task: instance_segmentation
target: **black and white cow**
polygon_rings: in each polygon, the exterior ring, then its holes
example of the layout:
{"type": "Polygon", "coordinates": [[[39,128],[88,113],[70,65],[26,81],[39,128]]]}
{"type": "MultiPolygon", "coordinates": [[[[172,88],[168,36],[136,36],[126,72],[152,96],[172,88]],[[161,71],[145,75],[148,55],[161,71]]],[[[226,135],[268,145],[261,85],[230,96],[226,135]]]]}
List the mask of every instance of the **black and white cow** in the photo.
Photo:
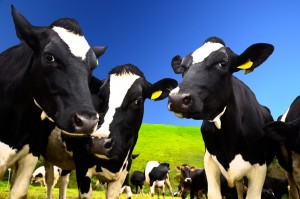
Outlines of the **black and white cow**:
{"type": "Polygon", "coordinates": [[[143,119],[144,103],[145,99],[161,100],[167,97],[170,91],[177,86],[177,81],[172,79],[165,78],[153,84],[149,83],[142,72],[136,66],[129,64],[112,68],[108,78],[102,81],[92,78],[90,87],[99,89],[91,89],[93,96],[95,106],[100,116],[99,121],[99,128],[96,132],[92,134],[93,138],[92,141],[82,136],[78,136],[78,139],[61,134],[57,128],[55,135],[51,134],[54,139],[49,139],[48,148],[45,156],[47,160],[60,167],[60,168],[72,170],[76,168],[76,174],[80,198],[92,198],[91,178],[94,174],[100,181],[108,184],[106,194],[106,198],[118,198],[123,183],[131,166],[131,156],[138,137],[138,132],[143,119]],[[104,145],[98,143],[102,137],[113,140],[104,147],[111,149],[107,155],[99,155],[103,150],[100,148],[104,145]],[[63,165],[72,165],[68,168],[63,165]],[[96,97],[93,91],[97,91],[96,97]],[[61,153],[62,157],[56,155],[61,153]],[[55,155],[51,155],[55,151],[55,155]],[[71,156],[68,152],[72,152],[71,156]]]}
{"type": "Polygon", "coordinates": [[[145,176],[144,172],[140,171],[136,171],[138,170],[134,171],[133,171],[130,177],[130,181],[132,185],[136,188],[136,195],[138,192],[138,188],[140,189],[140,193],[143,197],[143,188],[145,180],[145,176]]]}
{"type": "Polygon", "coordinates": [[[150,186],[150,195],[152,199],[155,193],[155,188],[158,188],[158,198],[159,196],[159,188],[163,189],[162,190],[162,195],[164,199],[165,197],[165,183],[169,189],[171,193],[172,199],[173,197],[173,193],[169,177],[170,167],[169,163],[161,163],[157,161],[148,161],[145,168],[145,182],[149,184],[150,186]]]}
{"type": "MultiPolygon", "coordinates": [[[[36,183],[38,182],[42,186],[46,185],[45,176],[46,172],[45,171],[45,167],[43,166],[38,167],[34,172],[33,172],[31,180],[31,185],[32,183],[36,183]]],[[[55,165],[53,169],[54,175],[54,181],[52,189],[55,186],[60,176],[62,170],[58,167],[56,166],[55,165]]]]}
{"type": "Polygon", "coordinates": [[[279,117],[278,121],[270,123],[265,126],[265,130],[269,138],[275,140],[279,145],[273,149],[277,151],[276,155],[279,163],[287,172],[288,182],[290,186],[289,197],[291,198],[300,199],[300,96],[298,96],[292,103],[289,108],[285,113],[285,114],[279,117]]]}
{"type": "Polygon", "coordinates": [[[29,185],[31,177],[42,148],[45,144],[49,134],[54,127],[56,125],[65,131],[76,134],[91,134],[96,129],[99,116],[93,105],[90,92],[88,86],[89,77],[93,68],[97,66],[97,59],[105,50],[105,48],[96,48],[92,49],[88,44],[83,35],[79,25],[75,20],[67,18],[60,19],[54,22],[50,26],[44,27],[32,26],[24,16],[23,16],[12,7],[12,13],[17,35],[22,41],[20,44],[10,48],[0,54],[0,148],[1,152],[0,157],[0,177],[2,177],[7,169],[12,166],[15,166],[12,185],[10,194],[10,198],[22,198],[26,196],[28,187],[23,184],[29,185]],[[45,120],[46,117],[51,121],[45,120]]]}
{"type": "Polygon", "coordinates": [[[274,159],[274,153],[272,150],[272,146],[264,136],[263,126],[267,123],[273,121],[270,111],[265,107],[259,104],[253,92],[241,81],[232,75],[235,72],[245,69],[247,73],[252,71],[267,59],[274,49],[273,45],[262,43],[254,44],[248,48],[240,55],[235,54],[230,48],[226,47],[224,42],[215,36],[207,39],[201,47],[185,57],[175,56],[172,61],[172,66],[175,73],[182,73],[183,77],[182,82],[170,94],[168,108],[181,118],[192,118],[198,120],[203,120],[201,130],[206,148],[204,161],[208,182],[208,199],[221,199],[220,184],[220,175],[223,174],[227,180],[230,187],[236,186],[239,193],[239,198],[242,198],[243,185],[242,180],[245,175],[249,180],[249,185],[247,199],[256,199],[261,198],[262,187],[266,174],[267,165],[274,159]]]}

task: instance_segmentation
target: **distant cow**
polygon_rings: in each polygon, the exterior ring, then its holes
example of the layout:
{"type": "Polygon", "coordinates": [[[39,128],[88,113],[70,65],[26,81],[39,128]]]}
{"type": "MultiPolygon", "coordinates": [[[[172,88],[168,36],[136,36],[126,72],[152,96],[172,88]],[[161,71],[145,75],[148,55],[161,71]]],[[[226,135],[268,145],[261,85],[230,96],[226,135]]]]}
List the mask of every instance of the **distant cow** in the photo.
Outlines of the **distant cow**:
{"type": "Polygon", "coordinates": [[[143,197],[143,188],[145,180],[145,176],[144,172],[138,171],[133,171],[130,177],[130,181],[133,186],[135,186],[136,190],[136,195],[138,192],[138,188],[140,189],[140,193],[143,197]]]}
{"type": "Polygon", "coordinates": [[[206,148],[204,159],[204,166],[206,170],[208,182],[208,199],[221,199],[220,175],[223,174],[227,180],[230,187],[236,186],[239,194],[240,199],[243,197],[243,177],[247,176],[249,180],[247,199],[260,199],[268,164],[271,163],[275,155],[272,146],[274,145],[271,140],[267,139],[263,130],[264,125],[273,121],[273,119],[268,108],[259,104],[253,92],[241,81],[232,75],[236,71],[245,70],[247,74],[252,71],[266,60],[272,53],[274,49],[272,45],[264,43],[260,43],[252,45],[239,55],[235,54],[230,48],[226,47],[224,41],[216,37],[212,37],[207,39],[201,47],[183,58],[177,55],[172,60],[171,64],[175,73],[181,73],[183,76],[182,82],[170,93],[168,108],[181,118],[191,118],[199,120],[203,120],[201,131],[206,148]]]}
{"type": "Polygon", "coordinates": [[[188,194],[190,194],[190,198],[194,198],[195,195],[197,199],[201,199],[202,195],[206,195],[207,191],[207,185],[205,172],[203,172],[203,169],[197,169],[196,167],[187,165],[188,164],[184,164],[176,167],[179,172],[180,170],[180,178],[179,187],[181,194],[181,198],[184,199],[186,198],[188,194]]]}
{"type": "Polygon", "coordinates": [[[164,199],[165,197],[165,184],[166,184],[170,191],[173,199],[173,193],[172,188],[170,183],[169,174],[170,168],[169,163],[161,163],[157,161],[150,161],[146,164],[145,171],[145,180],[150,186],[150,190],[151,198],[153,198],[155,192],[155,188],[159,189],[158,190],[158,199],[159,197],[159,190],[161,187],[162,191],[162,195],[164,199]]]}
{"type": "MultiPolygon", "coordinates": [[[[38,167],[34,172],[33,172],[31,180],[31,183],[34,183],[39,182],[41,186],[46,185],[45,178],[45,167],[43,166],[38,167]]],[[[61,169],[55,166],[54,167],[54,180],[53,187],[55,186],[59,178],[61,173],[61,169]]]]}
{"type": "Polygon", "coordinates": [[[283,115],[277,119],[280,120],[266,125],[265,130],[269,138],[274,140],[279,144],[273,149],[277,151],[276,155],[278,159],[279,164],[287,171],[288,177],[288,182],[290,186],[289,197],[291,198],[300,199],[300,96],[298,96],[292,103],[289,108],[284,115],[283,115]]]}
{"type": "Polygon", "coordinates": [[[153,83],[148,82],[140,69],[134,65],[128,64],[113,68],[109,74],[109,77],[102,81],[94,77],[90,80],[90,86],[94,104],[100,116],[98,130],[89,137],[78,136],[76,139],[68,137],[57,129],[51,134],[51,138],[48,141],[48,148],[45,156],[52,163],[64,169],[76,170],[76,174],[79,191],[79,198],[92,198],[92,191],[90,183],[93,175],[108,184],[106,194],[106,198],[118,198],[121,190],[122,185],[131,167],[131,155],[138,138],[138,133],[142,122],[144,111],[144,103],[146,99],[151,99],[157,101],[165,99],[173,88],[177,86],[177,81],[173,79],[165,78],[153,83]],[[106,154],[101,154],[99,150],[103,146],[110,151],[106,154]],[[100,142],[103,137],[112,140],[106,144],[100,142]],[[66,169],[63,165],[70,166],[66,169]]]}
{"type": "Polygon", "coordinates": [[[0,177],[3,176],[7,168],[14,166],[15,173],[12,177],[12,184],[10,194],[10,198],[22,198],[26,197],[31,175],[33,172],[39,156],[46,145],[48,136],[55,125],[67,132],[71,134],[91,134],[97,127],[99,116],[93,105],[88,85],[90,74],[97,64],[97,58],[103,53],[105,48],[91,48],[82,33],[82,30],[76,20],[68,18],[64,18],[56,20],[49,26],[34,26],[12,6],[12,15],[17,35],[22,41],[20,44],[10,48],[0,54],[0,146],[1,150],[0,157],[0,177]]]}

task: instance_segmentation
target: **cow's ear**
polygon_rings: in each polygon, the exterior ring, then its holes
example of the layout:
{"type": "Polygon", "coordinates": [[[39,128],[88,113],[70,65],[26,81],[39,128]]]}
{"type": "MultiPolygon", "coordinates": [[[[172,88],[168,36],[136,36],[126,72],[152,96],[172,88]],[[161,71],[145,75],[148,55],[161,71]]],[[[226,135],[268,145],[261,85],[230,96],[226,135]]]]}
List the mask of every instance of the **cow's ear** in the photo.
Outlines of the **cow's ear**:
{"type": "Polygon", "coordinates": [[[273,52],[274,50],[274,46],[270,44],[262,43],[256,43],[258,44],[254,44],[249,47],[239,56],[238,57],[238,61],[236,67],[232,69],[232,72],[235,72],[241,70],[245,70],[245,74],[247,74],[251,72],[257,67],[263,63],[273,52]]]}
{"type": "Polygon", "coordinates": [[[287,123],[280,121],[271,122],[264,126],[264,128],[263,128],[266,133],[266,135],[267,137],[279,142],[284,142],[288,139],[294,139],[291,137],[295,137],[298,134],[299,130],[299,126],[300,118],[290,123],[287,123]]]}
{"type": "Polygon", "coordinates": [[[151,85],[150,86],[149,91],[146,97],[156,101],[164,99],[169,96],[170,91],[177,87],[178,83],[176,80],[169,78],[165,78],[151,85]]]}
{"type": "Polygon", "coordinates": [[[177,55],[174,57],[173,58],[171,62],[171,65],[173,69],[173,71],[177,74],[181,74],[183,72],[182,69],[181,65],[182,61],[182,58],[178,55],[177,55]]]}
{"type": "Polygon", "coordinates": [[[97,46],[92,48],[98,60],[100,57],[100,56],[104,54],[107,48],[107,46],[97,46]]]}
{"type": "Polygon", "coordinates": [[[12,15],[15,26],[17,37],[26,42],[29,46],[33,48],[33,50],[37,49],[38,47],[37,32],[42,28],[38,27],[32,26],[28,20],[14,8],[13,4],[11,7],[11,9],[12,15]]]}
{"type": "Polygon", "coordinates": [[[181,166],[176,166],[176,170],[179,171],[181,171],[181,166]]]}
{"type": "Polygon", "coordinates": [[[197,168],[195,166],[191,166],[190,169],[190,171],[193,171],[197,168]]]}

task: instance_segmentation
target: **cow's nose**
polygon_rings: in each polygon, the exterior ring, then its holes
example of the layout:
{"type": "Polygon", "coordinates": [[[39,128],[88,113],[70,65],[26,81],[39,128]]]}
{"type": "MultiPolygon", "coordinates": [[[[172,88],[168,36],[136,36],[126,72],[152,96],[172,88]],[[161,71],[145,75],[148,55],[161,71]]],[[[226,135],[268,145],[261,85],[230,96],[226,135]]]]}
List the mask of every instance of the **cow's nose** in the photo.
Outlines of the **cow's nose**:
{"type": "Polygon", "coordinates": [[[179,93],[175,95],[170,95],[169,98],[169,108],[171,111],[182,110],[187,109],[190,105],[192,101],[192,97],[191,94],[187,93],[185,93],[179,94],[179,93]]]}
{"type": "Polygon", "coordinates": [[[98,123],[99,117],[98,113],[94,112],[92,113],[76,113],[73,118],[73,120],[75,127],[75,132],[77,133],[90,134],[94,132],[96,128],[98,123]]]}

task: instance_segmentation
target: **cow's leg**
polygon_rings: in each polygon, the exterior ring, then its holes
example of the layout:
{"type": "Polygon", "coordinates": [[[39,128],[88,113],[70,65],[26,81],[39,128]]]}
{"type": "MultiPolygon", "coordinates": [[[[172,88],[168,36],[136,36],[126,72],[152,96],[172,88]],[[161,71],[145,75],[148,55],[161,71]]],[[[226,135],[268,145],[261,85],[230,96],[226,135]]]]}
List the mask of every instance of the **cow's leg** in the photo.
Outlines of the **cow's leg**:
{"type": "Polygon", "coordinates": [[[288,172],[287,175],[288,181],[289,187],[290,185],[289,192],[289,198],[292,199],[299,199],[299,195],[298,190],[296,184],[294,180],[293,174],[288,172]]]}
{"type": "Polygon", "coordinates": [[[52,199],[52,191],[54,183],[54,165],[49,162],[50,161],[44,160],[45,172],[45,176],[47,192],[47,197],[48,199],[52,199]]]}
{"type": "Polygon", "coordinates": [[[109,199],[118,199],[119,197],[120,191],[125,180],[126,176],[128,173],[128,172],[125,168],[121,173],[119,178],[115,181],[108,183],[106,194],[106,198],[109,199]]]}
{"type": "Polygon", "coordinates": [[[130,186],[126,186],[125,189],[125,191],[127,195],[127,199],[131,199],[132,198],[132,194],[131,187],[130,186]]]}
{"type": "Polygon", "coordinates": [[[95,170],[94,168],[87,169],[82,167],[76,167],[76,175],[79,192],[79,198],[82,199],[92,199],[92,192],[91,179],[93,174],[95,170]]]}
{"type": "Polygon", "coordinates": [[[266,164],[264,164],[260,166],[259,164],[254,164],[251,169],[248,173],[247,175],[248,179],[248,187],[246,199],[261,199],[261,195],[263,186],[266,176],[267,167],[266,164]]]}
{"type": "Polygon", "coordinates": [[[221,173],[217,165],[212,158],[212,157],[208,151],[206,150],[204,157],[204,164],[207,178],[208,188],[208,194],[207,192],[208,199],[221,199],[222,197],[221,195],[220,178],[221,173]]]}
{"type": "Polygon", "coordinates": [[[32,174],[33,173],[38,160],[38,156],[33,156],[31,153],[26,155],[17,162],[16,161],[16,166],[14,172],[14,179],[12,183],[10,194],[10,199],[17,199],[26,198],[32,174]]]}
{"type": "Polygon", "coordinates": [[[150,180],[150,198],[153,199],[155,192],[155,183],[150,180]]]}
{"type": "Polygon", "coordinates": [[[243,199],[244,197],[244,183],[242,178],[241,180],[236,182],[235,184],[237,192],[238,198],[239,199],[243,199]]]}
{"type": "Polygon", "coordinates": [[[171,184],[169,178],[169,176],[168,176],[165,181],[165,183],[167,186],[171,194],[172,199],[173,197],[173,192],[171,184]]]}
{"type": "Polygon", "coordinates": [[[141,195],[143,196],[144,194],[143,185],[141,185],[140,190],[141,195]]]}
{"type": "Polygon", "coordinates": [[[71,171],[67,170],[62,170],[61,176],[60,179],[59,196],[59,199],[66,199],[66,194],[67,186],[69,182],[69,178],[70,174],[71,171]]]}
{"type": "Polygon", "coordinates": [[[165,184],[163,184],[162,189],[162,195],[163,199],[165,199],[165,184]]]}

